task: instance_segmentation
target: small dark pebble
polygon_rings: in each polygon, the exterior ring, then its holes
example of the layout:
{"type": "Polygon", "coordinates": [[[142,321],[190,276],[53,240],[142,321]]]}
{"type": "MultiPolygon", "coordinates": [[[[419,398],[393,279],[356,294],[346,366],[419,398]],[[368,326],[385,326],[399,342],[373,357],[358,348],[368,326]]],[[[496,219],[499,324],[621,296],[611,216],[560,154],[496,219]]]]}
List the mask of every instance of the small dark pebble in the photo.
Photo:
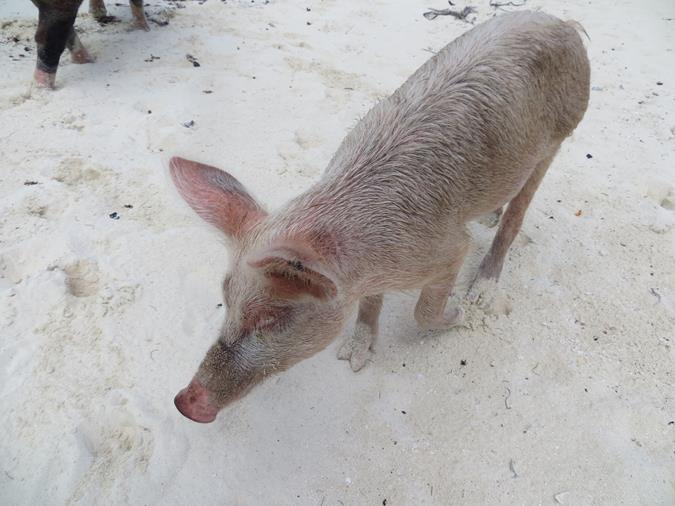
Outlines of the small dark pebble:
{"type": "Polygon", "coordinates": [[[128,209],[132,209],[133,207],[133,205],[129,204],[125,204],[124,207],[128,209]]]}
{"type": "Polygon", "coordinates": [[[405,415],[406,414],[408,413],[404,410],[401,410],[401,413],[405,415]]]}
{"type": "Polygon", "coordinates": [[[662,86],[663,84],[663,82],[659,81],[658,81],[655,83],[659,86],[662,86]]]}
{"type": "Polygon", "coordinates": [[[670,421],[669,420],[668,425],[674,425],[675,423],[675,421],[670,421]]]}
{"type": "Polygon", "coordinates": [[[402,367],[406,367],[406,364],[404,363],[402,363],[402,367]]]}
{"type": "Polygon", "coordinates": [[[120,217],[118,213],[116,212],[114,212],[109,214],[109,217],[114,220],[119,220],[120,217]]]}
{"type": "Polygon", "coordinates": [[[201,66],[199,62],[195,57],[190,54],[186,54],[186,58],[191,64],[192,62],[193,67],[199,67],[201,66]]]}
{"type": "Polygon", "coordinates": [[[467,365],[467,361],[465,359],[461,359],[463,360],[460,360],[460,364],[461,366],[465,366],[467,365]]]}
{"type": "Polygon", "coordinates": [[[307,21],[306,23],[309,27],[311,24],[311,22],[307,21]]]}
{"type": "Polygon", "coordinates": [[[147,112],[148,114],[152,114],[152,110],[148,110],[147,112]]]}
{"type": "Polygon", "coordinates": [[[387,499],[385,499],[387,498],[383,499],[382,504],[384,506],[388,505],[387,504],[387,499]]]}
{"type": "Polygon", "coordinates": [[[202,92],[205,94],[210,94],[214,92],[211,90],[203,90],[202,92]]]}
{"type": "Polygon", "coordinates": [[[307,7],[306,6],[306,11],[309,12],[311,12],[311,8],[307,7]]]}
{"type": "Polygon", "coordinates": [[[223,307],[223,303],[218,303],[216,307],[220,308],[223,307]]]}
{"type": "Polygon", "coordinates": [[[23,184],[26,186],[30,186],[40,184],[36,181],[28,180],[30,181],[25,181],[23,184]]]}
{"type": "Polygon", "coordinates": [[[183,126],[186,128],[190,128],[194,126],[195,124],[194,120],[192,120],[182,123],[182,127],[183,126]]]}
{"type": "Polygon", "coordinates": [[[587,159],[591,159],[593,158],[592,154],[588,153],[587,152],[586,157],[587,159]]]}

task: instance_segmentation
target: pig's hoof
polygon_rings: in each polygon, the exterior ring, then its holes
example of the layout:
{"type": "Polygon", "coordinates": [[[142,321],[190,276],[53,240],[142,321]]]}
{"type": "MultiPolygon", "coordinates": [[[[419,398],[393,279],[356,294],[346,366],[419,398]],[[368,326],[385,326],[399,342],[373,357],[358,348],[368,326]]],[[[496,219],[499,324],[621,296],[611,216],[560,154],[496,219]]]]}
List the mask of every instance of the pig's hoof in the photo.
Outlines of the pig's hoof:
{"type": "Polygon", "coordinates": [[[78,50],[71,53],[71,59],[73,63],[79,64],[94,63],[95,59],[86,49],[83,48],[78,50]]]}
{"type": "Polygon", "coordinates": [[[131,25],[131,29],[133,30],[137,30],[150,31],[150,27],[145,19],[141,20],[134,20],[131,25]]]}
{"type": "Polygon", "coordinates": [[[450,309],[443,317],[443,323],[445,326],[445,328],[451,328],[460,325],[464,322],[465,313],[463,308],[459,307],[455,307],[450,309]]]}
{"type": "Polygon", "coordinates": [[[442,315],[436,319],[425,321],[418,321],[419,325],[425,330],[447,330],[462,324],[464,320],[464,310],[460,307],[456,307],[448,310],[442,315]]]}
{"type": "Polygon", "coordinates": [[[39,69],[36,69],[34,73],[34,79],[36,86],[40,88],[44,88],[53,89],[55,86],[55,73],[49,73],[39,69]]]}
{"type": "Polygon", "coordinates": [[[337,355],[339,360],[349,360],[352,370],[356,372],[363,368],[372,355],[370,349],[374,337],[370,329],[365,324],[357,323],[354,335],[346,340],[339,350],[337,355]]]}

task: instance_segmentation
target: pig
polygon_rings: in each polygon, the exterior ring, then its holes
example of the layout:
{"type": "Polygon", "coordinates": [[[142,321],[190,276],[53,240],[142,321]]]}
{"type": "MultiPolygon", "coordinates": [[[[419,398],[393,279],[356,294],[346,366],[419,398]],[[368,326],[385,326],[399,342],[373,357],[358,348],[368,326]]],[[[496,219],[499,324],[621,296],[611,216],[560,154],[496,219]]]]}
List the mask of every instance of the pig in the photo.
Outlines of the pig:
{"type": "Polygon", "coordinates": [[[522,12],[500,15],[464,33],[421,66],[394,94],[373,107],[345,138],[319,181],[276,212],[267,212],[236,178],[218,168],[177,157],[170,159],[169,172],[180,194],[199,216],[219,229],[231,242],[230,268],[221,287],[227,311],[223,325],[189,385],[175,396],[175,406],[184,416],[201,423],[212,422],[223,407],[247,394],[259,382],[321,351],[338,336],[358,304],[355,330],[339,349],[338,358],[348,360],[356,372],[368,362],[377,332],[384,292],[421,288],[413,315],[421,329],[449,329],[463,322],[463,310],[445,307],[470,244],[466,224],[505,207],[493,242],[476,273],[476,280],[498,280],[508,250],[520,228],[530,202],[560,146],[581,121],[588,104],[590,66],[577,25],[540,12],[522,12]]]}
{"type": "MultiPolygon", "coordinates": [[[[74,28],[75,19],[79,8],[83,0],[30,0],[35,4],[39,11],[38,27],[35,36],[37,47],[37,61],[34,76],[34,81],[38,87],[54,88],[56,73],[61,55],[67,46],[73,62],[80,64],[94,62],[93,58],[81,42],[74,28]]],[[[149,27],[143,9],[143,0],[129,0],[134,20],[133,26],[148,31],[149,27]]],[[[89,13],[98,20],[104,20],[107,16],[107,11],[103,0],[89,0],[89,13]]]]}

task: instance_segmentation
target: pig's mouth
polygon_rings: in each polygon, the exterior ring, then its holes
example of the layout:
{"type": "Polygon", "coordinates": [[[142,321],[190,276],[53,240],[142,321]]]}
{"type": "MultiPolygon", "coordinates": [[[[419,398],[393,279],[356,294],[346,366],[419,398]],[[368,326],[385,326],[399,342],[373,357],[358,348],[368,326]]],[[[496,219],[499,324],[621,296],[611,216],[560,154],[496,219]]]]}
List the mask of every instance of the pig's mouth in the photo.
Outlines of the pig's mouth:
{"type": "Polygon", "coordinates": [[[191,381],[189,385],[178,393],[174,400],[174,404],[181,414],[190,419],[196,422],[203,423],[209,423],[214,421],[218,413],[219,409],[211,400],[209,390],[205,387],[196,378],[191,381]]]}

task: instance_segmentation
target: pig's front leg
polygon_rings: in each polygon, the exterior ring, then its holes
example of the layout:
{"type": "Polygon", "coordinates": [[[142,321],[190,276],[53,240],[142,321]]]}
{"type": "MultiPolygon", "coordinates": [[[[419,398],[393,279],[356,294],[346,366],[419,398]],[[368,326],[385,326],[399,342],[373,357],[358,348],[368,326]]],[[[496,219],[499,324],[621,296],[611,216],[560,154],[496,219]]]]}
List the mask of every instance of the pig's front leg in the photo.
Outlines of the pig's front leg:
{"type": "Polygon", "coordinates": [[[415,319],[421,328],[429,330],[434,329],[445,330],[461,324],[464,316],[464,311],[458,307],[445,310],[448,299],[452,292],[454,284],[468,249],[468,240],[456,246],[450,257],[451,261],[445,274],[437,280],[423,287],[415,309],[415,319]]]}
{"type": "Polygon", "coordinates": [[[39,10],[38,27],[35,36],[37,47],[37,62],[34,77],[37,86],[52,88],[54,87],[56,73],[61,56],[70,38],[79,5],[77,1],[58,3],[56,7],[50,2],[43,0],[32,0],[39,10]]]}
{"type": "Polygon", "coordinates": [[[361,298],[359,302],[359,310],[354,332],[351,338],[347,339],[338,352],[338,358],[342,360],[349,360],[351,368],[355,372],[360,370],[364,366],[371,355],[371,348],[378,331],[378,322],[383,300],[383,295],[366,296],[361,298]]]}

